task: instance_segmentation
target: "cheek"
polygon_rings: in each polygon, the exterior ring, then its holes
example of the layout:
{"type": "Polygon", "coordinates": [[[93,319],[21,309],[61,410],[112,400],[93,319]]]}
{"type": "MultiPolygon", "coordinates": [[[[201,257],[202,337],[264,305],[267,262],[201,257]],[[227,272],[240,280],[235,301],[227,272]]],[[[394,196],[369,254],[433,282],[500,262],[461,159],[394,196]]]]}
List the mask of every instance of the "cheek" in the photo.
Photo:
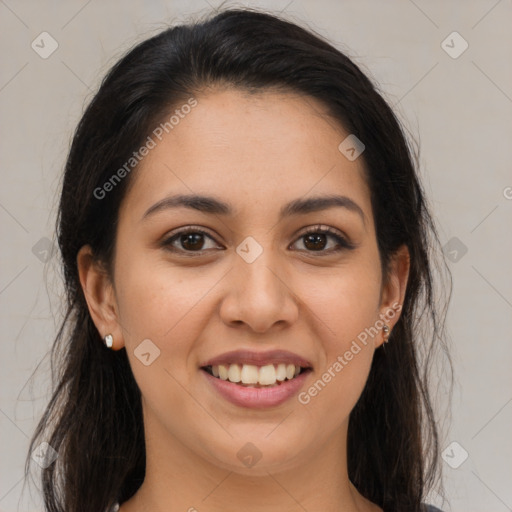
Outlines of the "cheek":
{"type": "Polygon", "coordinates": [[[317,320],[317,324],[322,328],[322,336],[318,339],[323,339],[329,351],[343,349],[346,343],[356,337],[367,328],[373,325],[378,317],[380,301],[381,281],[380,269],[374,260],[370,261],[361,256],[349,264],[341,266],[321,276],[317,275],[314,279],[302,278],[301,290],[300,295],[304,296],[304,301],[308,309],[313,313],[317,320]]]}
{"type": "Polygon", "coordinates": [[[362,393],[368,378],[374,351],[372,347],[361,344],[357,347],[348,342],[331,353],[327,363],[310,382],[309,386],[297,396],[303,413],[311,424],[315,424],[316,435],[321,438],[328,436],[346,422],[362,393]]]}
{"type": "MultiPolygon", "coordinates": [[[[205,324],[211,316],[210,305],[206,299],[208,291],[212,289],[218,281],[218,277],[205,272],[201,273],[194,269],[173,268],[168,264],[152,262],[148,264],[131,253],[129,258],[119,258],[119,264],[116,268],[116,275],[119,315],[123,328],[124,340],[132,371],[146,403],[155,414],[165,417],[168,412],[161,404],[172,404],[171,410],[197,414],[195,403],[183,389],[180,383],[185,383],[194,377],[193,372],[197,372],[196,361],[193,356],[194,344],[205,329],[205,324]],[[139,358],[141,344],[144,340],[151,340],[156,349],[151,344],[147,345],[149,353],[150,364],[146,365],[139,358]]],[[[172,423],[172,418],[168,417],[165,421],[172,423]]]]}
{"type": "Polygon", "coordinates": [[[186,337],[191,338],[194,333],[191,329],[199,331],[201,327],[200,317],[197,313],[203,306],[201,302],[207,292],[213,288],[217,280],[213,275],[192,268],[186,269],[174,267],[164,262],[146,261],[142,258],[138,258],[132,253],[129,258],[119,258],[119,270],[116,274],[119,310],[120,317],[132,343],[144,338],[153,338],[160,343],[169,344],[168,340],[183,340],[183,332],[187,332],[186,337]]]}
{"type": "Polygon", "coordinates": [[[322,355],[316,378],[298,401],[305,407],[305,412],[313,417],[325,419],[325,423],[319,425],[320,429],[330,430],[347,418],[363,391],[371,366],[374,350],[374,343],[378,341],[380,333],[374,326],[378,318],[381,278],[380,269],[373,261],[366,264],[361,257],[358,263],[338,269],[329,277],[313,280],[316,284],[308,287],[306,303],[316,326],[315,336],[322,342],[322,355]],[[327,409],[330,414],[325,415],[327,409]]]}
{"type": "Polygon", "coordinates": [[[315,334],[321,342],[321,355],[315,378],[299,397],[299,402],[304,406],[304,411],[313,421],[317,421],[318,429],[327,433],[335,429],[346,420],[361,395],[368,377],[374,352],[374,344],[378,337],[378,331],[372,329],[378,317],[380,283],[377,276],[372,277],[369,273],[356,276],[351,273],[331,280],[327,283],[323,294],[313,294],[314,299],[310,302],[313,318],[317,317],[315,334]]]}

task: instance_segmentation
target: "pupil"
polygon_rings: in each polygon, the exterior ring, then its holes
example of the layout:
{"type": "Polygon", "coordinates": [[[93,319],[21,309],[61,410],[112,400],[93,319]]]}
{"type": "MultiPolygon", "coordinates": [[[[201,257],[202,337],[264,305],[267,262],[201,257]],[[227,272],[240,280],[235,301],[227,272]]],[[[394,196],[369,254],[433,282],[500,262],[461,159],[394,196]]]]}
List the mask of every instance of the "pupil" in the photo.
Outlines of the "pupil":
{"type": "Polygon", "coordinates": [[[325,246],[325,241],[326,235],[324,234],[307,234],[306,237],[305,245],[307,248],[316,250],[321,249],[325,246]],[[312,241],[312,247],[308,244],[312,241]]]}
{"type": "Polygon", "coordinates": [[[203,235],[199,233],[190,233],[181,236],[181,242],[184,248],[189,249],[201,249],[203,244],[202,237],[203,235]]]}

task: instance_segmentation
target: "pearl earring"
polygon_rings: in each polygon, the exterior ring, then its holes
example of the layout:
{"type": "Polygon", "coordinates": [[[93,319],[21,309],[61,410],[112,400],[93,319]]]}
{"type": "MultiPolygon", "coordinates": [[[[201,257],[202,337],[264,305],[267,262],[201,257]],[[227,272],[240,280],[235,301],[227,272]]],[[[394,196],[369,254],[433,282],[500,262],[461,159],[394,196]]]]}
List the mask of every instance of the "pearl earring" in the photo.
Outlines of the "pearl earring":
{"type": "Polygon", "coordinates": [[[390,335],[390,329],[388,325],[386,324],[385,323],[382,329],[383,333],[383,342],[386,343],[387,343],[390,335]]]}
{"type": "Polygon", "coordinates": [[[111,334],[107,334],[104,338],[104,344],[105,344],[107,348],[112,348],[113,344],[113,337],[111,334]]]}

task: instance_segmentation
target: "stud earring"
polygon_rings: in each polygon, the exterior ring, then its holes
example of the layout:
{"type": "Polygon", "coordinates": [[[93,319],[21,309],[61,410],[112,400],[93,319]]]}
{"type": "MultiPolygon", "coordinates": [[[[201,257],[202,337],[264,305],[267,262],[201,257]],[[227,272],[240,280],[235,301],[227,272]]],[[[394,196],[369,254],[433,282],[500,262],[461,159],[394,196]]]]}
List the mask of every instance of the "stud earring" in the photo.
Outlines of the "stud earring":
{"type": "Polygon", "coordinates": [[[104,344],[105,344],[107,348],[112,348],[113,344],[113,337],[111,334],[107,334],[104,338],[104,344]]]}
{"type": "Polygon", "coordinates": [[[386,324],[385,323],[382,329],[383,333],[383,342],[386,343],[388,342],[390,334],[390,329],[388,325],[386,324]]]}

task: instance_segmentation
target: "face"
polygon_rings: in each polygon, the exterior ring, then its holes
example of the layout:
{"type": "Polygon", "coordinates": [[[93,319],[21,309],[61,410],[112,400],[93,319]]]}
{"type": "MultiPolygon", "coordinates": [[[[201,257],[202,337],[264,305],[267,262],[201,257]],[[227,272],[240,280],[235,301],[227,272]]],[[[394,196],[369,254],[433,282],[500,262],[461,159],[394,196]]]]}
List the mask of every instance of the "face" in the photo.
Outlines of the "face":
{"type": "MultiPolygon", "coordinates": [[[[302,465],[337,440],[342,446],[350,413],[365,386],[375,349],[382,343],[382,318],[391,328],[399,317],[397,306],[403,298],[405,274],[397,272],[384,287],[368,186],[364,178],[362,157],[350,162],[337,147],[350,134],[326,115],[323,106],[311,98],[267,91],[251,95],[233,89],[197,95],[197,105],[162,137],[134,172],[132,184],[120,208],[112,284],[96,306],[88,299],[99,333],[113,332],[116,350],[125,345],[133,373],[142,393],[145,424],[149,442],[175,444],[204,461],[242,474],[249,469],[243,457],[252,453],[261,458],[251,471],[252,475],[302,465]],[[201,365],[236,349],[261,354],[275,350],[288,352],[280,360],[302,358],[310,369],[297,377],[301,382],[279,401],[242,402],[226,398],[201,365]],[[178,195],[206,196],[211,199],[187,205],[167,200],[178,195]],[[336,201],[311,201],[338,196],[336,201]]],[[[259,393],[255,388],[243,388],[245,395],[259,393]]],[[[227,384],[238,396],[241,385],[227,384]]]]}

